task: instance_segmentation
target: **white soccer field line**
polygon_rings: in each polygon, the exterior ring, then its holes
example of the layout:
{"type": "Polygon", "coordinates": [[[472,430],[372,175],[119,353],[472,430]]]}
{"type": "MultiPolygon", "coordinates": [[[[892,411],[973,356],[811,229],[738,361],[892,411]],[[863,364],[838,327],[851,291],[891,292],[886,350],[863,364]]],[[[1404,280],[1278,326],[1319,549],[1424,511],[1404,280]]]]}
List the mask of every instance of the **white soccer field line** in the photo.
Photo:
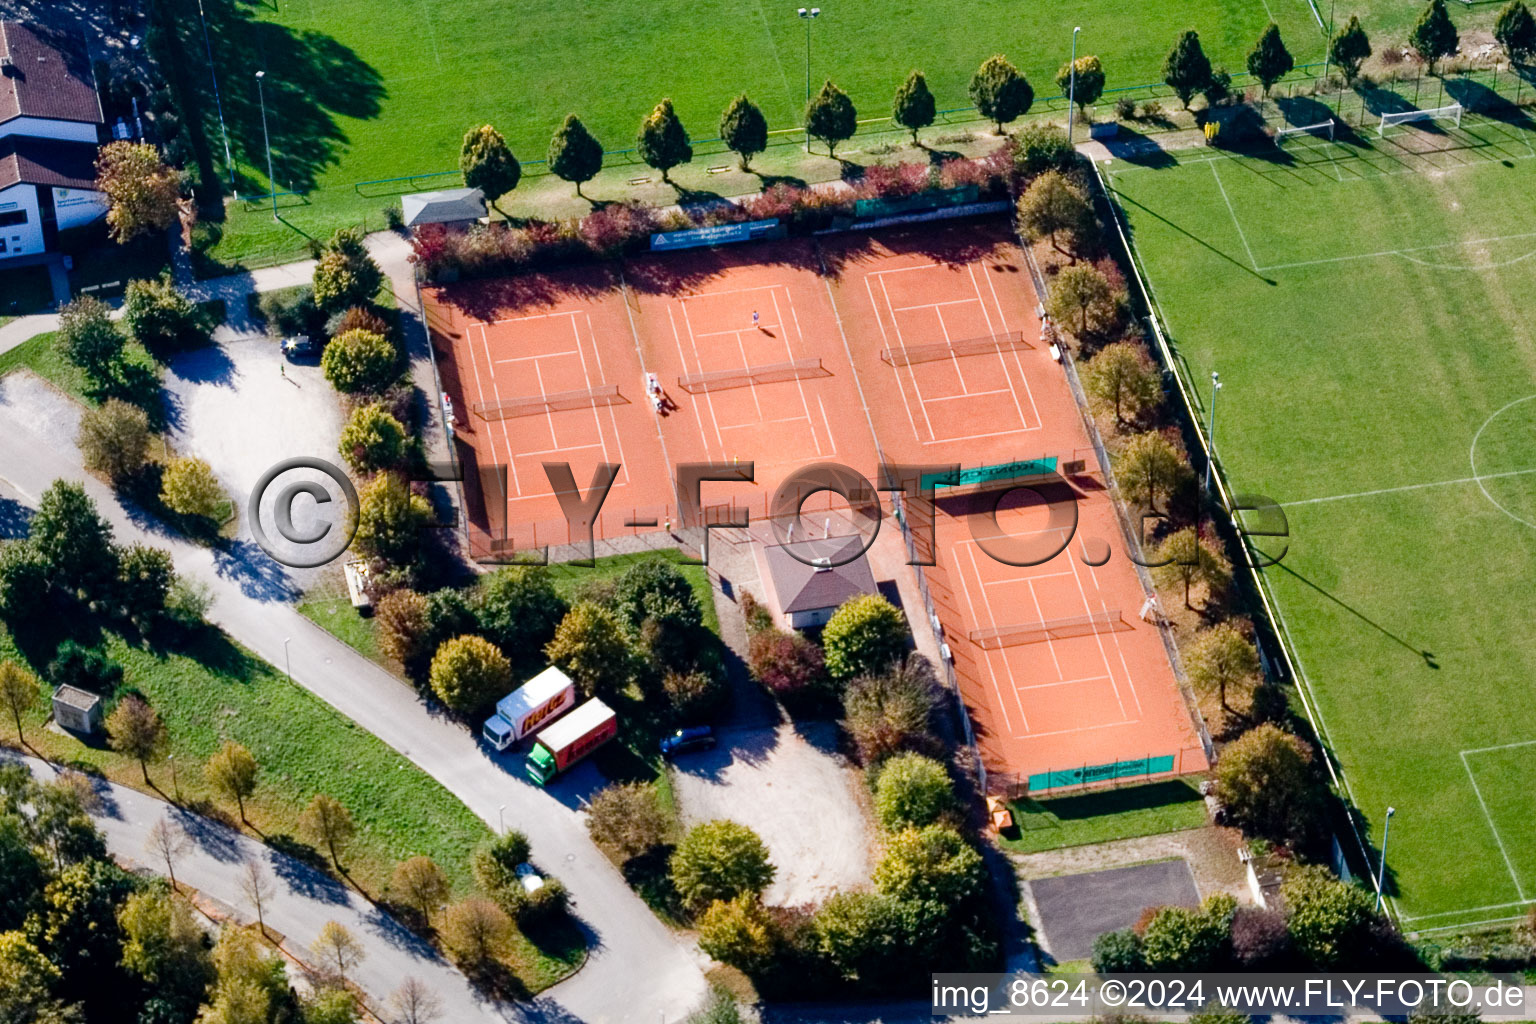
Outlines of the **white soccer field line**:
{"type": "Polygon", "coordinates": [[[1398,486],[1276,503],[1283,508],[1325,503],[1439,487],[1473,483],[1486,480],[1536,474],[1536,469],[1524,469],[1496,473],[1476,475],[1462,478],[1398,486]]]}

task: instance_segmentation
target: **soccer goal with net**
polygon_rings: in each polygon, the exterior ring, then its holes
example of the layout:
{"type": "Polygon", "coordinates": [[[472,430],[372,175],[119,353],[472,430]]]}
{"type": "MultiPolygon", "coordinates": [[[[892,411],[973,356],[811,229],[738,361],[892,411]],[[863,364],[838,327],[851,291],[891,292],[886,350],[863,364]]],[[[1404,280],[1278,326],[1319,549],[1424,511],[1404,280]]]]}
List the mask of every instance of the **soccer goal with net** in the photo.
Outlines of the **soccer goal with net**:
{"type": "Polygon", "coordinates": [[[1459,128],[1463,111],[1462,105],[1458,103],[1442,107],[1396,112],[1383,112],[1377,135],[1383,135],[1388,127],[1409,122],[1424,120],[1450,120],[1459,128]]]}
{"type": "Polygon", "coordinates": [[[1333,140],[1335,136],[1335,121],[1331,118],[1325,121],[1307,125],[1291,126],[1283,126],[1276,129],[1275,140],[1277,145],[1284,145],[1288,139],[1298,136],[1311,136],[1333,140]]]}

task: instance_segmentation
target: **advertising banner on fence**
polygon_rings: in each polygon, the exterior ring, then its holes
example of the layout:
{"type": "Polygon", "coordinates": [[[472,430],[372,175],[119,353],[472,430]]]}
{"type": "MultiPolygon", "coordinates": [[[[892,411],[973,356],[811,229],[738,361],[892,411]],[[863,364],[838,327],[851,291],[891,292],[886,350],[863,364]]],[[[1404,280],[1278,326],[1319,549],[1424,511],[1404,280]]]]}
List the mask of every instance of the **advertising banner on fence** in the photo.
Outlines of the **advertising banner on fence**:
{"type": "Polygon", "coordinates": [[[651,247],[653,251],[667,251],[734,243],[776,236],[781,223],[776,219],[724,224],[672,232],[656,233],[651,236],[651,247]]]}

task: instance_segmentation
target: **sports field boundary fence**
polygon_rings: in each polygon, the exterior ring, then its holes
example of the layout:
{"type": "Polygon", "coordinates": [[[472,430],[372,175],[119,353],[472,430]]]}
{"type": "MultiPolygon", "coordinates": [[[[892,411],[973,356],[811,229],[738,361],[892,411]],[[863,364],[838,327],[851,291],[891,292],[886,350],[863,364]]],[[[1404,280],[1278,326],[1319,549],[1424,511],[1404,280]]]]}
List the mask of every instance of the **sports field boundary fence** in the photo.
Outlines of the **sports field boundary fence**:
{"type": "MultiPolygon", "coordinates": [[[[1176,384],[1190,427],[1199,444],[1201,460],[1209,464],[1221,506],[1235,535],[1244,570],[1261,601],[1265,618],[1289,677],[1295,681],[1309,724],[1324,746],[1323,762],[1335,787],[1348,801],[1346,812],[1362,865],[1370,878],[1373,890],[1381,884],[1355,809],[1359,806],[1342,768],[1335,761],[1332,739],[1322,718],[1285,621],[1246,540],[1223,467],[1202,425],[1205,411],[1173,353],[1159,307],[1125,227],[1123,213],[1098,164],[1094,164],[1094,180],[1100,197],[1106,205],[1118,240],[1132,273],[1132,279],[1165,370],[1176,384]]],[[[1387,896],[1387,903],[1395,917],[1401,917],[1394,898],[1387,896]]]]}

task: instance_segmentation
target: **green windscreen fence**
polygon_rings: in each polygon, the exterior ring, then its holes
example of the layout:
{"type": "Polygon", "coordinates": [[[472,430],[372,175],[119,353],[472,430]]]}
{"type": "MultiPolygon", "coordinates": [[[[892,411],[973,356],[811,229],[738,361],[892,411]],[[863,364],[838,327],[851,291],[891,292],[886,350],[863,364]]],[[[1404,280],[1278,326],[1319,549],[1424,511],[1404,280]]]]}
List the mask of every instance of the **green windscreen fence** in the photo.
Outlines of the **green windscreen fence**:
{"type": "Polygon", "coordinates": [[[926,491],[948,486],[969,486],[1010,479],[1048,474],[1056,471],[1057,457],[1049,457],[961,469],[957,475],[943,473],[922,475],[920,482],[921,489],[926,491]]]}
{"type": "Polygon", "coordinates": [[[980,195],[977,185],[966,185],[950,189],[924,192],[908,196],[862,199],[854,203],[854,216],[860,220],[873,219],[924,210],[975,203],[980,195]]]}
{"type": "Polygon", "coordinates": [[[1031,793],[1052,789],[1100,783],[1141,776],[1170,773],[1174,770],[1175,759],[1174,755],[1169,755],[1082,766],[1071,769],[1050,771],[1029,775],[1028,788],[1031,793]]]}

